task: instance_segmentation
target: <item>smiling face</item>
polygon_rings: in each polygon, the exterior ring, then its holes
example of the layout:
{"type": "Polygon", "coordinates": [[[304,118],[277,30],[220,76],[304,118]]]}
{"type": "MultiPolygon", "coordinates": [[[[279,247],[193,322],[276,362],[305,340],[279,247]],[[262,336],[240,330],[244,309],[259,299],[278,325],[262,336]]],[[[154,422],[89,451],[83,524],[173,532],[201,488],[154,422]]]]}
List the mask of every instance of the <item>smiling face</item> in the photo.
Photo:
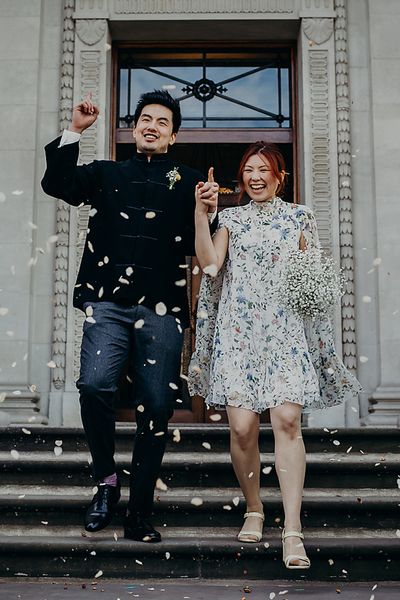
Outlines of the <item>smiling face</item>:
{"type": "Polygon", "coordinates": [[[261,158],[259,154],[254,154],[249,157],[244,166],[242,174],[243,184],[245,191],[252,200],[260,203],[269,201],[273,199],[280,182],[273,172],[269,160],[264,156],[261,158]]]}
{"type": "Polygon", "coordinates": [[[172,133],[173,125],[173,118],[172,111],[167,107],[157,104],[149,104],[144,107],[133,130],[133,136],[136,144],[137,152],[149,155],[167,153],[168,147],[174,143],[176,138],[176,133],[172,133]]]}

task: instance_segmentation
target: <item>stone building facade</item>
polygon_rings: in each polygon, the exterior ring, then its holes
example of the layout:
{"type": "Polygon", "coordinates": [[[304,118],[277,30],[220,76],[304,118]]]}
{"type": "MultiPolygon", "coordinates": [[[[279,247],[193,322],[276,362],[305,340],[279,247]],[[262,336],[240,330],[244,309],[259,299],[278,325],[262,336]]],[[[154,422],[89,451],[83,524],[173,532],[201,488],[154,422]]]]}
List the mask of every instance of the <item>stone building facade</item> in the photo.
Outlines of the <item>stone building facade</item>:
{"type": "Polygon", "coordinates": [[[399,251],[400,125],[400,3],[394,0],[33,0],[0,0],[0,245],[0,423],[44,423],[67,426],[80,424],[76,383],[82,315],[71,307],[72,290],[86,227],[87,214],[47,197],[39,187],[44,168],[43,146],[68,125],[73,105],[90,91],[104,111],[94,127],[86,131],[81,140],[81,162],[113,156],[113,123],[115,72],[115,48],[120,43],[148,46],[149,40],[161,46],[174,44],[183,47],[194,40],[200,45],[234,41],[243,44],[292,44],[294,60],[295,141],[298,197],[315,210],[323,246],[342,265],[348,282],[346,293],[335,317],[336,342],[346,365],[357,375],[364,389],[357,402],[310,416],[309,425],[348,427],[400,424],[400,255],[399,251]]]}

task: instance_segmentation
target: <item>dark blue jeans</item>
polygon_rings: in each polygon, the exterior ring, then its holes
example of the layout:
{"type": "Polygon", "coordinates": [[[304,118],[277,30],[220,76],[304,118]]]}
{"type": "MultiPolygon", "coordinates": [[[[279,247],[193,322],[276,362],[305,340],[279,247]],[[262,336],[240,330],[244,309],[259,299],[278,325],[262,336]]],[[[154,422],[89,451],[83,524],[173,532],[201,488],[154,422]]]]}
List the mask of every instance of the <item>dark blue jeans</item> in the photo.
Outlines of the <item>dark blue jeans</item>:
{"type": "Polygon", "coordinates": [[[129,358],[134,387],[137,427],[132,458],[129,509],[147,516],[151,513],[155,483],[158,476],[166,444],[168,420],[172,416],[177,386],[179,386],[180,363],[183,335],[174,316],[169,315],[161,316],[143,306],[127,307],[110,302],[97,302],[88,304],[93,307],[93,322],[84,321],[81,354],[81,371],[77,386],[80,392],[81,416],[93,462],[93,475],[96,480],[100,480],[116,471],[114,459],[115,443],[115,415],[113,403],[121,373],[129,358]]]}

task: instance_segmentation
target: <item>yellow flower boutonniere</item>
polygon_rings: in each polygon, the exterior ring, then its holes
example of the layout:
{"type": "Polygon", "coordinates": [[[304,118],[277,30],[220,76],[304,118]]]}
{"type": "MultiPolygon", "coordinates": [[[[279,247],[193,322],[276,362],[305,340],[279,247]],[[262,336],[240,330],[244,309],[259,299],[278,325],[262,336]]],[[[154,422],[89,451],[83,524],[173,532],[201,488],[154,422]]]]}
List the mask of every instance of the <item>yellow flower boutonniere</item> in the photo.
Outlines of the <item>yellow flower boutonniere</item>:
{"type": "Polygon", "coordinates": [[[181,180],[181,176],[178,170],[178,167],[174,167],[171,171],[169,171],[166,175],[169,181],[169,190],[173,189],[176,182],[181,180]]]}

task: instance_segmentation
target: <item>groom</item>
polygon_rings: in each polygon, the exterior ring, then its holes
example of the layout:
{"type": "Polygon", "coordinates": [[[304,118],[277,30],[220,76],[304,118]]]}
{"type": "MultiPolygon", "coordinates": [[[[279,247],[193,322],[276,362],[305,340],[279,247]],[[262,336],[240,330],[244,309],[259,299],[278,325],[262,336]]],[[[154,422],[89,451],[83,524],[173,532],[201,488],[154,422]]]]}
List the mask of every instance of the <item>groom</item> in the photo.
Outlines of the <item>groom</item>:
{"type": "Polygon", "coordinates": [[[90,95],[73,110],[71,127],[45,147],[47,167],[42,183],[44,192],[75,206],[91,204],[86,242],[74,293],[74,306],[86,312],[81,351],[81,371],[77,384],[80,394],[81,416],[93,462],[93,474],[99,487],[85,515],[85,529],[90,532],[100,531],[109,524],[121,493],[114,460],[115,442],[115,421],[113,401],[121,373],[128,359],[132,361],[129,369],[133,372],[137,428],[130,475],[130,495],[124,525],[125,538],[148,542],[159,542],[162,538],[149,521],[153,505],[154,489],[166,445],[168,420],[171,416],[179,380],[183,330],[189,323],[186,283],[187,275],[186,255],[194,255],[194,227],[195,187],[200,182],[201,193],[212,213],[216,209],[218,186],[211,181],[203,183],[199,172],[170,160],[167,151],[174,144],[181,122],[180,104],[164,91],[157,90],[141,95],[135,111],[133,134],[137,152],[126,162],[97,161],[77,167],[80,135],[97,120],[99,112],[90,95]]]}

